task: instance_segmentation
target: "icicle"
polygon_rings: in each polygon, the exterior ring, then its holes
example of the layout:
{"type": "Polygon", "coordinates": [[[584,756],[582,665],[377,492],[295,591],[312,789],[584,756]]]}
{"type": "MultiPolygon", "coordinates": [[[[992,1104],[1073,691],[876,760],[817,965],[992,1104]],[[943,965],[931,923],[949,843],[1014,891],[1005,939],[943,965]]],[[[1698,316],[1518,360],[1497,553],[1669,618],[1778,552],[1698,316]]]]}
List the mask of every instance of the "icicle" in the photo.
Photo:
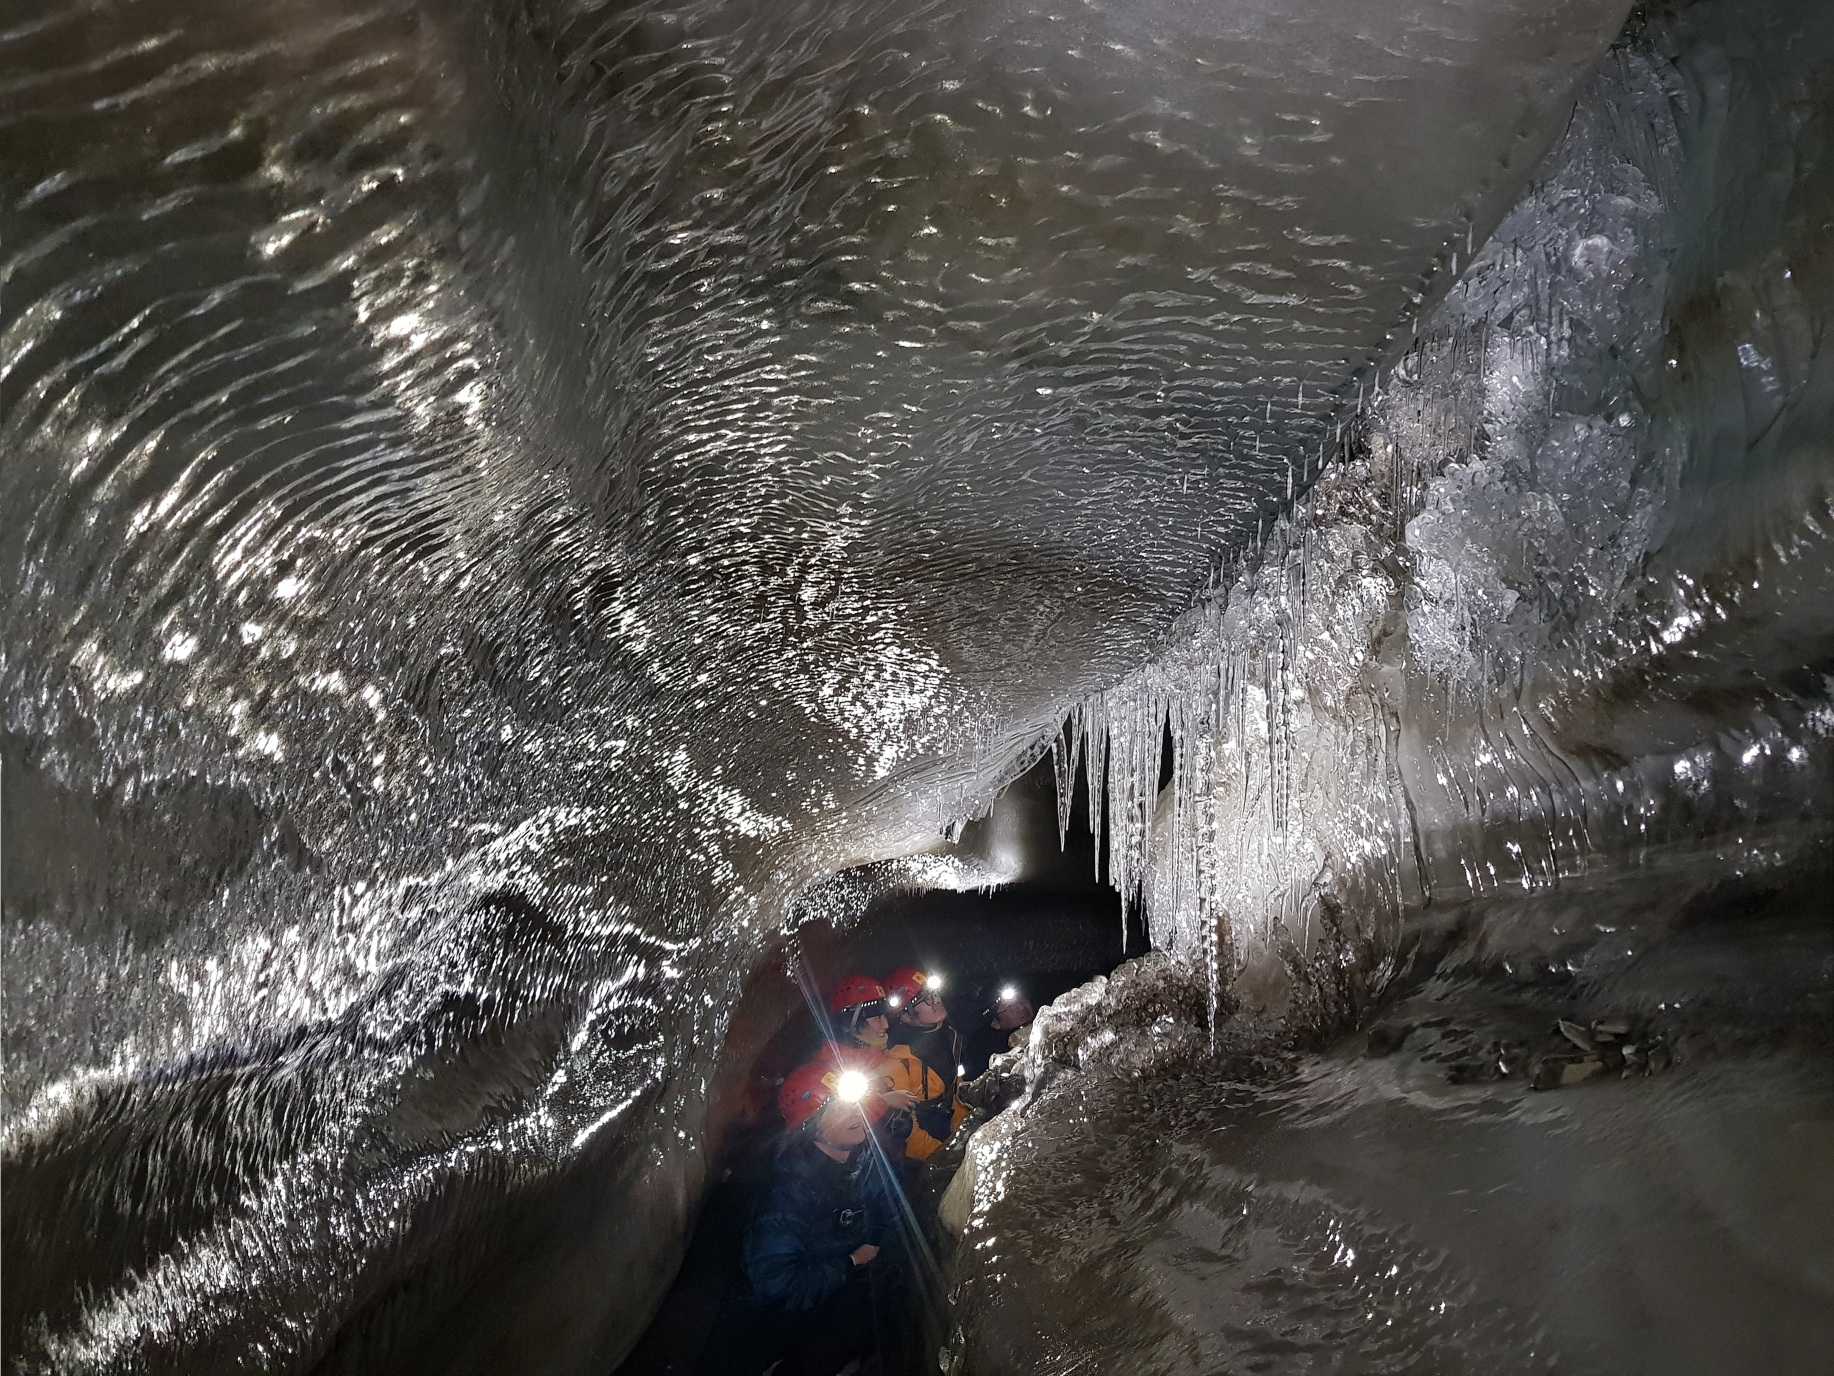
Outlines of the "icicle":
{"type": "Polygon", "coordinates": [[[1105,694],[1098,694],[1084,706],[1084,760],[1088,790],[1090,821],[1096,880],[1100,883],[1103,867],[1103,818],[1105,811],[1105,786],[1108,734],[1105,694]]]}
{"type": "MultiPolygon", "coordinates": [[[[1235,737],[1243,764],[1243,794],[1241,807],[1242,813],[1246,815],[1249,802],[1252,773],[1247,736],[1247,687],[1248,667],[1245,653],[1236,665],[1235,682],[1235,708],[1236,722],[1235,737]]],[[[1238,846],[1237,854],[1240,861],[1243,852],[1238,846]]]]}
{"type": "Polygon", "coordinates": [[[1299,618],[1301,628],[1305,626],[1307,620],[1309,601],[1310,515],[1308,511],[1301,529],[1299,618]]]}
{"type": "Polygon", "coordinates": [[[1161,746],[1165,724],[1164,699],[1144,690],[1130,692],[1119,709],[1108,712],[1111,749],[1107,779],[1109,881],[1121,897],[1124,912],[1144,895],[1161,746]]]}
{"type": "Polygon", "coordinates": [[[1119,769],[1111,769],[1110,780],[1111,797],[1115,805],[1110,821],[1110,842],[1114,873],[1123,889],[1124,905],[1136,898],[1139,880],[1134,851],[1137,838],[1137,778],[1139,767],[1140,739],[1138,694],[1129,698],[1124,719],[1122,750],[1119,769]]]}
{"type": "Polygon", "coordinates": [[[1185,754],[1186,725],[1181,695],[1167,714],[1167,724],[1172,746],[1172,765],[1173,815],[1169,843],[1172,877],[1170,906],[1172,914],[1181,918],[1183,913],[1184,859],[1187,850],[1186,837],[1189,806],[1187,772],[1185,754]]]}
{"type": "Polygon", "coordinates": [[[1394,511],[1395,537],[1398,542],[1405,537],[1405,505],[1399,448],[1391,438],[1385,442],[1389,462],[1391,495],[1391,503],[1394,511]]]}
{"type": "Polygon", "coordinates": [[[1056,790],[1060,851],[1067,847],[1067,833],[1072,812],[1079,752],[1082,746],[1082,712],[1080,706],[1071,708],[1063,728],[1052,741],[1053,765],[1056,790]]]}
{"type": "Polygon", "coordinates": [[[1282,753],[1283,775],[1281,786],[1281,810],[1280,835],[1285,836],[1290,825],[1293,761],[1295,753],[1294,730],[1291,705],[1293,677],[1296,670],[1297,648],[1296,632],[1290,622],[1283,627],[1282,641],[1280,717],[1283,735],[1282,753]]]}
{"type": "MultiPolygon", "coordinates": [[[[1202,785],[1197,791],[1201,816],[1201,833],[1194,838],[1194,874],[1197,918],[1201,925],[1201,947],[1206,970],[1208,1027],[1211,1053],[1215,1053],[1220,992],[1222,955],[1219,926],[1223,916],[1215,873],[1220,838],[1215,793],[1215,780],[1221,725],[1219,717],[1212,719],[1206,747],[1198,757],[1204,773],[1202,785]]],[[[1220,684],[1223,673],[1220,663],[1217,676],[1220,684]]]]}
{"type": "Polygon", "coordinates": [[[1127,858],[1127,835],[1130,819],[1126,793],[1132,773],[1130,753],[1133,743],[1133,732],[1129,730],[1132,702],[1131,698],[1123,702],[1119,711],[1109,713],[1109,749],[1106,790],[1109,883],[1120,896],[1123,950],[1125,945],[1127,915],[1134,896],[1131,868],[1127,858]]]}
{"type": "Polygon", "coordinates": [[[1231,656],[1225,651],[1219,654],[1216,675],[1214,703],[1211,716],[1214,734],[1219,750],[1224,738],[1224,733],[1227,728],[1227,717],[1229,698],[1231,656]]]}

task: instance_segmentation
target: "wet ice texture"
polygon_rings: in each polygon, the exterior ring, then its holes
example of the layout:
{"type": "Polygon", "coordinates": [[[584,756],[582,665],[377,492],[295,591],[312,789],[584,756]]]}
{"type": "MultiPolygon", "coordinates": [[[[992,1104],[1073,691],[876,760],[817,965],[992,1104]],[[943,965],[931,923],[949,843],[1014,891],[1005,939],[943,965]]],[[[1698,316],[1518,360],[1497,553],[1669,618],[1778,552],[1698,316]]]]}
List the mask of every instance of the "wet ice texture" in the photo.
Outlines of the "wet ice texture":
{"type": "MultiPolygon", "coordinates": [[[[1708,643],[1816,569],[1827,496],[1809,448],[1826,266],[1806,249],[1825,182],[1811,155],[1769,171],[1747,148],[1819,149],[1826,116],[1805,97],[1793,144],[1715,101],[1775,65],[1778,98],[1814,88],[1765,56],[1684,77],[1674,106],[1607,90],[1568,140],[1612,159],[1575,177],[1631,199],[1584,215],[1540,188],[1502,239],[1543,253],[1540,278],[1493,247],[1407,384],[1374,376],[1506,209],[1624,7],[1564,0],[1390,6],[1347,23],[1334,0],[1253,6],[537,6],[53,5],[8,18],[4,36],[5,404],[0,423],[6,753],[7,1344],[25,1328],[49,1367],[509,1369],[538,1335],[556,1369],[607,1367],[635,1332],[697,1190],[704,1087],[734,993],[811,880],[854,862],[915,853],[1041,746],[1063,709],[1128,674],[1211,570],[1229,585],[1227,655],[1194,638],[1155,669],[1189,752],[1242,790],[1174,789],[1175,815],[1243,838],[1151,904],[1163,942],[1244,951],[1330,871],[1397,895],[1543,835],[1510,717],[1477,707],[1526,674],[1582,779],[1607,747],[1670,764],[1677,709],[1626,723],[1653,667],[1698,675],[1707,718],[1736,662],[1686,657],[1708,643]],[[1495,382],[1495,415],[1519,404],[1490,350],[1522,354],[1521,413],[1583,417],[1618,448],[1520,427],[1545,522],[1477,494],[1502,452],[1448,467],[1479,418],[1458,380],[1495,382]],[[1622,299],[1628,361],[1569,370],[1576,307],[1622,299]],[[1538,567],[1567,568],[1561,530],[1604,581],[1563,590],[1559,617],[1520,602],[1538,567]],[[1638,341],[1642,286],[1682,313],[1673,383],[1638,341]],[[1559,506],[1558,468],[1650,503],[1559,506]],[[1293,495],[1303,513],[1240,578],[1235,560],[1293,495]],[[1236,737],[1200,726],[1211,676],[1237,718],[1236,737]],[[1371,630],[1394,621],[1418,655],[1368,653],[1371,630]],[[1433,759],[1480,812],[1417,785],[1433,759]],[[1321,458],[1357,459],[1307,497],[1321,458]]],[[[1124,878],[1144,870],[1158,732],[1152,702],[1124,685],[1080,718],[1134,798],[1113,810],[1124,878]]],[[[1786,797],[1826,762],[1787,683],[1760,771],[1689,743],[1690,818],[1766,770],[1786,797]]],[[[1625,772],[1628,823],[1588,805],[1573,853],[1685,792],[1625,772]]]]}
{"type": "Polygon", "coordinates": [[[161,28],[151,12],[52,8],[10,30],[9,307],[5,550],[22,592],[6,609],[7,724],[58,784],[130,805],[164,780],[200,777],[245,792],[257,815],[300,836],[316,874],[263,864],[242,891],[192,911],[164,950],[127,943],[81,904],[10,1006],[43,1044],[8,1085],[15,1100],[77,1065],[163,1055],[342,1008],[421,935],[430,954],[471,896],[534,884],[554,922],[596,912],[578,969],[534,983],[571,1000],[723,925],[771,919],[810,876],[904,846],[1004,774],[1066,702],[1129,667],[1212,562],[1283,498],[1287,460],[1315,452],[1423,291],[1449,277],[1454,246],[1498,215],[1621,5],[1454,5],[1342,27],[1333,4],[1208,16],[1135,3],[1053,18],[1024,7],[541,8],[464,27],[405,7],[258,6],[161,28]],[[105,1006],[62,995],[136,966],[105,1006]],[[605,856],[654,856],[608,880],[605,856]]]}
{"type": "MultiPolygon", "coordinates": [[[[1211,1001],[1226,991],[1331,1026],[1380,985],[1404,911],[1431,892],[1465,941],[1420,1015],[1464,1019],[1479,1042],[1512,1023],[1544,1035],[1556,1011],[1623,1006],[1705,1027],[1721,1043],[1654,1095],[1626,1085],[1542,1099],[1514,1084],[1457,1089],[1418,1044],[1379,1064],[1339,1052],[1282,1077],[1244,1052],[1240,1017],[1221,1023],[1214,1058],[1192,1056],[1189,1021],[1131,1018],[1094,985],[1040,1015],[1041,1037],[1017,1065],[1028,1092],[975,1143],[975,1205],[954,1276],[965,1349],[976,1372],[1310,1370],[1352,1362],[1371,1371],[1814,1369],[1828,1348],[1829,1248],[1800,1210],[1826,1211],[1816,1159],[1830,1123],[1825,1033],[1794,1055],[1752,1051],[1828,1021],[1828,932],[1822,890],[1811,887],[1781,928],[1752,900],[1806,859],[1825,871],[1830,767],[1830,362],[1823,342],[1834,299],[1824,246],[1834,207],[1828,157],[1834,24],[1825,13],[1724,7],[1659,20],[1605,64],[1533,187],[1387,379],[1343,463],[1299,499],[1263,551],[1194,613],[1163,659],[1083,707],[1059,749],[1109,789],[1109,872],[1140,883],[1157,944],[1209,962],[1211,1001]],[[1161,729],[1170,721],[1174,781],[1159,790],[1161,729]]],[[[1188,986],[1167,974],[1168,1003],[1188,1006],[1188,986]]]]}
{"type": "Polygon", "coordinates": [[[1732,873],[1786,865],[1829,843],[1825,800],[1834,795],[1834,680],[1828,675],[1834,587],[1834,361],[1825,345],[1834,293],[1825,246],[1834,211],[1829,77],[1834,25],[1821,7],[1686,8],[1613,53],[1586,91],[1558,149],[1355,420],[1344,461],[1305,487],[1262,545],[1186,620],[1163,658],[1081,706],[1058,749],[1107,785],[1109,872],[1125,894],[1142,888],[1156,944],[1209,962],[1218,989],[1240,970],[1255,998],[1284,1007],[1288,972],[1323,958],[1377,966],[1403,912],[1422,900],[1542,887],[1612,860],[1643,861],[1670,846],[1719,846],[1732,873]],[[1170,727],[1173,781],[1159,791],[1161,723],[1170,727]]]}
{"type": "MultiPolygon", "coordinates": [[[[1697,941],[1691,958],[1645,960],[1542,986],[1498,980],[1473,948],[1385,1017],[1412,1030],[1397,1050],[1365,1056],[1362,1037],[1321,1056],[1296,1057],[1239,1017],[1224,1024],[1214,1053],[1203,1030],[1204,981],[1188,964],[1155,955],[1042,1009],[1037,1039],[1016,1059],[1025,1094],[971,1140],[972,1208],[951,1275],[965,1369],[989,1373],[1367,1370],[1371,1372],[1817,1370],[1834,1336],[1834,1247],[1818,1224],[1834,1191],[1821,1165],[1834,1125],[1826,1030],[1834,984],[1829,925],[1799,892],[1768,910],[1773,940],[1755,943],[1729,924],[1697,941]],[[1521,1082],[1448,1078],[1448,1069],[1496,1036],[1545,1035],[1555,1013],[1636,1005],[1658,1020],[1684,1062],[1669,1074],[1538,1095],[1521,1082]],[[1777,1053],[1776,1027],[1813,1009],[1813,1033],[1792,1055],[1777,1053]],[[1726,1022],[1737,1002],[1755,1005],[1751,1023],[1726,1022]]],[[[1642,875],[1476,900],[1532,927],[1580,930],[1601,914],[1627,924],[1653,898],[1642,875]]],[[[1668,903],[1713,905],[1725,867],[1710,859],[1662,886],[1668,903]]]]}

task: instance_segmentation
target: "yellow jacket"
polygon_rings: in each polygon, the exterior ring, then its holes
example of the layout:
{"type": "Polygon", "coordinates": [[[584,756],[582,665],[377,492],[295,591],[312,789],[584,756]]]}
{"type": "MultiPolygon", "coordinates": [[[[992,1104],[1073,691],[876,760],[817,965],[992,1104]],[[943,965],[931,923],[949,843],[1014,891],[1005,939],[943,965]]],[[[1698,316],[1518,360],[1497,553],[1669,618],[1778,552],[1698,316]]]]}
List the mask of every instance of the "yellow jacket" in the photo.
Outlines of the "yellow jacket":
{"type": "Polygon", "coordinates": [[[953,1103],[946,1132],[939,1138],[923,1126],[922,1105],[943,1098],[949,1087],[939,1074],[926,1065],[911,1046],[899,1043],[889,1049],[887,1067],[892,1078],[892,1088],[911,1094],[919,1103],[917,1119],[906,1147],[906,1157],[922,1161],[936,1153],[969,1115],[969,1109],[958,1098],[953,1103]]]}

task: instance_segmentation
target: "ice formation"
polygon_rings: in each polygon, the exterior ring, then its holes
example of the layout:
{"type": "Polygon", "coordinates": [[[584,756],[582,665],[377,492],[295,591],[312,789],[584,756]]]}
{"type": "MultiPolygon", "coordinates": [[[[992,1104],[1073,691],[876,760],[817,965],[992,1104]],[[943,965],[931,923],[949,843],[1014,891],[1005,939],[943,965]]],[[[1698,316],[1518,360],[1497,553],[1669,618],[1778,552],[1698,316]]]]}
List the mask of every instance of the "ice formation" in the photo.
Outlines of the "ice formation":
{"type": "Polygon", "coordinates": [[[1322,476],[1302,465],[1288,509],[1180,622],[1163,656],[1078,706],[1058,749],[1107,795],[1106,871],[1123,894],[1144,897],[1158,946],[1204,957],[1217,983],[1281,950],[1307,955],[1328,912],[1375,950],[1391,942],[1402,914],[1428,900],[1550,886],[1599,864],[1724,843],[1735,866],[1783,865],[1826,841],[1820,802],[1834,795],[1827,645],[1832,631],[1834,373],[1821,339],[1834,301],[1819,250],[1834,204],[1826,168],[1828,28],[1783,7],[1759,19],[1703,7],[1617,49],[1588,88],[1531,187],[1327,451],[1322,476]],[[1799,121],[1802,143],[1787,148],[1754,135],[1799,121]],[[1172,781],[1160,790],[1162,731],[1168,736],[1172,781]]]}
{"type": "Polygon", "coordinates": [[[1336,0],[1099,4],[284,4],[31,5],[0,33],[5,298],[0,478],[5,796],[5,1348],[24,1370],[507,1370],[603,1371],[627,1349],[665,1280],[701,1186],[708,1091],[737,992],[809,914],[855,912],[877,885],[998,883],[1005,862],[942,842],[1046,749],[1105,791],[1107,875],[1146,907],[1157,943],[1274,1007],[1294,992],[1266,973],[1310,956],[1322,916],[1375,952],[1425,895],[1548,883],[1601,857],[1710,833],[1736,864],[1765,864],[1824,809],[1829,783],[1829,17],[1814,3],[1675,5],[1618,43],[1624,0],[1493,0],[1388,6],[1348,21],[1336,0]]]}

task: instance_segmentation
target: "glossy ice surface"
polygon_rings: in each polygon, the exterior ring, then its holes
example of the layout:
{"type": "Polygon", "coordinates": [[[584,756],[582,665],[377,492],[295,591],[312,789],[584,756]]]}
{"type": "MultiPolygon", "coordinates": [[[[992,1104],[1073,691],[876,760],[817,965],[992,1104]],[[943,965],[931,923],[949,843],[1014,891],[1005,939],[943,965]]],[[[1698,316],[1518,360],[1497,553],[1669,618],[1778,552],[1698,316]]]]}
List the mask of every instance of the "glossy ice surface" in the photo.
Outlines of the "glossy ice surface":
{"type": "Polygon", "coordinates": [[[191,4],[32,4],[0,21],[0,560],[5,789],[5,1346],[32,1370],[606,1370],[629,1347],[666,1279],[702,1183],[707,1086],[738,988],[798,922],[853,915],[884,884],[975,888],[1013,877],[1025,856],[942,841],[1072,722],[1063,769],[1106,756],[1112,879],[1140,893],[1158,944],[1276,1009],[1297,999],[1279,952],[1311,954],[1324,904],[1378,948],[1420,900],[1544,884],[1657,839],[1710,833],[1759,868],[1825,820],[1829,749],[1829,16],[1815,3],[1704,1],[1645,18],[1617,47],[1623,0],[1175,3],[191,4]],[[1156,789],[1168,718],[1180,767],[1156,789]]]}

